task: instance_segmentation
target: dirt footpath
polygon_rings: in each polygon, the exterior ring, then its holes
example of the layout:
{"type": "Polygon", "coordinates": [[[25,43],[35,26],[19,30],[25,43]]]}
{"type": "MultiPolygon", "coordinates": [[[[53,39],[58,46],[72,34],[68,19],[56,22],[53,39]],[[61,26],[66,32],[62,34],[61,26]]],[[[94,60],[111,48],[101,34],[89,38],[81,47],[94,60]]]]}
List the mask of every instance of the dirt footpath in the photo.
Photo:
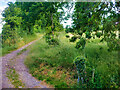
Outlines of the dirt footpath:
{"type": "MultiPolygon", "coordinates": [[[[0,61],[2,58],[2,69],[1,71],[3,72],[0,72],[0,77],[2,74],[2,81],[1,83],[2,87],[0,87],[1,88],[14,88],[14,85],[12,85],[6,74],[7,70],[11,69],[9,68],[14,68],[17,73],[19,74],[19,78],[25,86],[25,88],[35,88],[33,87],[41,88],[45,88],[50,87],[50,86],[43,82],[38,80],[31,76],[33,75],[29,74],[29,71],[24,64],[24,61],[29,51],[29,50],[24,51],[22,54],[18,55],[16,54],[18,53],[22,50],[24,49],[33,43],[37,41],[37,40],[35,40],[31,42],[17,50],[12,52],[11,53],[4,56],[0,58],[0,61]]],[[[38,40],[41,39],[42,37],[38,39],[38,40]]]]}

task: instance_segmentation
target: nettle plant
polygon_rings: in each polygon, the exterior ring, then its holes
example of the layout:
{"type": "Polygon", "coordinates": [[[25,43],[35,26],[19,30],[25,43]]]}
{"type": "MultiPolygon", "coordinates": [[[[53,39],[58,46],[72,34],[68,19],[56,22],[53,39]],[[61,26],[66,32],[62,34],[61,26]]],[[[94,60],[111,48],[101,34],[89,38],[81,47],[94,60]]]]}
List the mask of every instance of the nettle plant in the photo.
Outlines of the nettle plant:
{"type": "Polygon", "coordinates": [[[77,56],[74,60],[74,64],[75,63],[78,75],[78,83],[79,81],[82,85],[85,81],[85,58],[83,57],[78,56],[78,58],[77,56]]]}
{"type": "Polygon", "coordinates": [[[97,80],[96,81],[98,80],[95,78],[97,76],[95,72],[95,69],[91,67],[89,62],[88,62],[87,58],[86,58],[83,56],[77,56],[73,61],[76,66],[77,71],[78,75],[78,87],[81,88],[86,88],[91,87],[89,88],[94,88],[94,85],[98,85],[93,81],[97,80]]]}

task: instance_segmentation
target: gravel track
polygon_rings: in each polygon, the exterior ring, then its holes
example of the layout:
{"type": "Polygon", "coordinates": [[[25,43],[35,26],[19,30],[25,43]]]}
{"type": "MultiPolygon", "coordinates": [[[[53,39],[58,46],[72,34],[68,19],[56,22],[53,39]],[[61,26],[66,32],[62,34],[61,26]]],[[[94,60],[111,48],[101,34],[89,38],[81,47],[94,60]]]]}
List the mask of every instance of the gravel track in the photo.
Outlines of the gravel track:
{"type": "Polygon", "coordinates": [[[17,55],[18,52],[19,54],[19,52],[35,42],[42,38],[42,37],[38,39],[33,41],[22,47],[17,50],[14,51],[2,57],[0,57],[0,60],[2,60],[2,72],[0,72],[0,77],[2,73],[2,87],[0,87],[1,88],[14,88],[14,84],[13,86],[7,77],[6,74],[7,70],[8,70],[13,67],[14,67],[16,71],[19,75],[19,78],[22,82],[23,83],[25,84],[25,88],[35,88],[33,87],[42,88],[46,88],[50,86],[42,85],[41,82],[43,82],[36,79],[30,74],[29,74],[28,70],[29,71],[24,64],[24,61],[29,51],[29,50],[24,51],[21,55],[17,55]],[[12,65],[8,65],[11,63],[12,61],[12,65]]]}

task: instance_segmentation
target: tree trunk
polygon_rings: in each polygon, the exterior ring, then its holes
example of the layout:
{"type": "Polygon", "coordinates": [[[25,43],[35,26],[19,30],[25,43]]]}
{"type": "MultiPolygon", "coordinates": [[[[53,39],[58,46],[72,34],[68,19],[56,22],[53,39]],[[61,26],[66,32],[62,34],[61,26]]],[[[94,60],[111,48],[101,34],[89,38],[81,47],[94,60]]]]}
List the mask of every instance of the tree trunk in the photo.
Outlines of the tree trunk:
{"type": "Polygon", "coordinates": [[[53,13],[51,13],[51,17],[52,27],[52,35],[54,38],[54,31],[53,28],[54,30],[53,19],[53,13]]]}

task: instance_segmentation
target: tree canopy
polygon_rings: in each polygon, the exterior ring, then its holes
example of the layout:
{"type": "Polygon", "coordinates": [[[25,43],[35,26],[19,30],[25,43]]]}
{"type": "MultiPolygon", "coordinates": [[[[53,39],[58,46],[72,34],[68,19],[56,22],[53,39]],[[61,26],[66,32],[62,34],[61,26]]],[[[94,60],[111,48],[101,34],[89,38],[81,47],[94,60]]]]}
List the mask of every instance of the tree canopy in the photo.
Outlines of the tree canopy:
{"type": "Polygon", "coordinates": [[[119,23],[117,24],[119,25],[115,25],[115,21],[116,22],[120,22],[118,18],[120,18],[119,14],[116,9],[117,8],[120,6],[118,1],[114,4],[113,2],[75,2],[75,10],[72,16],[73,20],[73,26],[70,28],[69,28],[67,32],[71,32],[74,36],[69,40],[75,42],[76,41],[78,37],[80,39],[76,44],[76,48],[83,48],[85,47],[85,43],[86,39],[89,39],[97,37],[97,38],[101,38],[101,41],[107,41],[107,43],[110,49],[108,50],[118,50],[120,48],[119,39],[120,38],[116,38],[117,34],[116,35],[116,31],[119,31],[120,27],[119,23]]]}
{"type": "Polygon", "coordinates": [[[16,38],[17,37],[22,37],[24,33],[29,34],[33,34],[40,31],[41,30],[45,28],[46,31],[44,32],[51,34],[55,31],[58,31],[63,30],[63,26],[60,21],[64,18],[61,16],[65,13],[62,12],[64,12],[63,7],[67,5],[69,3],[61,2],[16,2],[14,3],[10,2],[9,1],[8,6],[2,13],[3,19],[3,21],[7,22],[3,25],[2,37],[3,39],[3,43],[7,40],[5,39],[10,39],[10,41],[13,40],[15,44],[16,38]],[[57,11],[60,9],[62,11],[57,11]]]}

